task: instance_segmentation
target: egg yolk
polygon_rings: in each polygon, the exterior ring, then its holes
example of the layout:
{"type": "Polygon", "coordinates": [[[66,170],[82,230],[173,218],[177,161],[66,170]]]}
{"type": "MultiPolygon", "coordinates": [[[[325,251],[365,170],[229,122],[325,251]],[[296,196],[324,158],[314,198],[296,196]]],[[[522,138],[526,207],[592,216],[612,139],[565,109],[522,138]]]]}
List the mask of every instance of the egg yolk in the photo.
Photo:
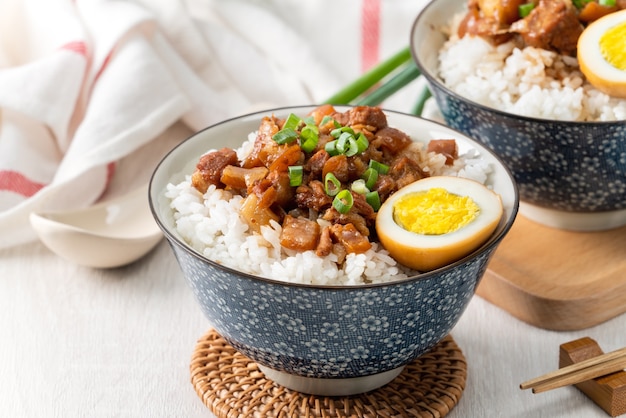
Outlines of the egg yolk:
{"type": "Polygon", "coordinates": [[[626,71],[626,21],[607,30],[601,37],[599,41],[601,52],[606,61],[618,69],[626,71]]]}
{"type": "Polygon", "coordinates": [[[415,270],[425,272],[444,266],[462,258],[478,248],[487,241],[499,225],[504,209],[499,195],[481,183],[466,178],[443,176],[434,176],[424,178],[401,188],[385,200],[379,209],[376,219],[376,230],[380,243],[398,263],[415,270]]]}
{"type": "Polygon", "coordinates": [[[394,206],[394,219],[397,224],[411,232],[426,235],[439,235],[453,232],[472,222],[478,215],[480,208],[469,196],[460,196],[449,192],[443,188],[433,188],[425,191],[410,193],[399,199],[394,206]]]}
{"type": "Polygon", "coordinates": [[[612,97],[626,98],[626,8],[616,12],[610,13],[594,21],[584,29],[578,40],[577,49],[577,57],[580,69],[590,83],[597,89],[612,97]]]}

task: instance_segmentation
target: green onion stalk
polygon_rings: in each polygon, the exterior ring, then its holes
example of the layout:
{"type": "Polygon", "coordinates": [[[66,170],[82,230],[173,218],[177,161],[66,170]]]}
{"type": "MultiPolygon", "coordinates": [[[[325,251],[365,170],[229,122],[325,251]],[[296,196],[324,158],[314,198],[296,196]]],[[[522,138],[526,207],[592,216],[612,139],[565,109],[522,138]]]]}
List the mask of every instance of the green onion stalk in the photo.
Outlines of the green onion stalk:
{"type": "MultiPolygon", "coordinates": [[[[410,48],[406,47],[363,74],[327,99],[322,103],[336,105],[347,105],[378,106],[385,100],[405,87],[422,74],[411,58],[410,48]],[[376,88],[372,88],[378,84],[381,84],[376,88]]],[[[426,101],[431,95],[429,88],[425,86],[418,96],[412,112],[416,115],[421,115],[426,101]]]]}
{"type": "Polygon", "coordinates": [[[384,78],[403,64],[407,63],[411,58],[410,48],[407,46],[384,61],[380,63],[346,86],[323,102],[324,103],[336,105],[347,105],[378,83],[384,78]]]}

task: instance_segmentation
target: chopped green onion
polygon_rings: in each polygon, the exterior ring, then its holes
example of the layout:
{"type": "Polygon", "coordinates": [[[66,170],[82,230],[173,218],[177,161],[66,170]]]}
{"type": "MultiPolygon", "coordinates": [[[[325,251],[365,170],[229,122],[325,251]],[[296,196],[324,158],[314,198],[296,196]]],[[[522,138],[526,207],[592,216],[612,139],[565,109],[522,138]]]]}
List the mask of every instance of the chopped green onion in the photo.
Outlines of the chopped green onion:
{"type": "Polygon", "coordinates": [[[325,144],[325,150],[329,155],[334,156],[339,155],[340,153],[337,149],[337,140],[332,140],[334,141],[330,141],[325,144]]]}
{"type": "Polygon", "coordinates": [[[298,127],[299,123],[300,124],[301,120],[298,116],[292,113],[290,113],[285,122],[282,128],[282,130],[290,129],[295,131],[298,127]]]}
{"type": "Polygon", "coordinates": [[[378,192],[379,191],[373,191],[366,194],[366,200],[369,205],[373,208],[375,212],[378,211],[381,205],[380,198],[378,192]]]}
{"type": "Polygon", "coordinates": [[[344,152],[347,157],[351,157],[354,156],[359,153],[359,146],[355,138],[353,136],[348,139],[348,147],[346,151],[344,152]]]}
{"type": "Polygon", "coordinates": [[[320,123],[320,126],[324,125],[334,119],[331,116],[327,115],[325,115],[322,119],[320,123]]]}
{"type": "Polygon", "coordinates": [[[345,154],[349,147],[348,141],[352,136],[348,133],[342,133],[338,138],[336,144],[336,150],[341,154],[345,154]]]}
{"type": "Polygon", "coordinates": [[[288,169],[290,185],[291,186],[293,187],[301,185],[303,180],[303,166],[299,165],[300,166],[289,166],[288,169]]]}
{"type": "Polygon", "coordinates": [[[301,141],[301,149],[305,152],[309,153],[313,151],[316,147],[319,139],[319,134],[317,126],[313,125],[306,125],[301,131],[300,135],[301,141]]]}
{"type": "Polygon", "coordinates": [[[614,0],[598,0],[599,5],[601,5],[607,7],[612,7],[616,5],[616,1],[614,0]]]}
{"type": "Polygon", "coordinates": [[[341,183],[336,177],[333,173],[330,172],[326,174],[324,182],[324,186],[326,194],[330,196],[334,196],[338,194],[341,190],[341,183]]]}
{"type": "Polygon", "coordinates": [[[372,168],[367,168],[361,177],[365,182],[366,187],[370,190],[372,190],[378,179],[378,172],[376,169],[372,168]]]}
{"type": "Polygon", "coordinates": [[[345,189],[336,195],[332,203],[333,206],[339,213],[344,214],[348,213],[353,205],[353,197],[349,190],[345,189]]]}
{"type": "Polygon", "coordinates": [[[411,52],[409,47],[407,46],[386,60],[380,63],[335,94],[322,103],[338,105],[348,104],[372,87],[398,67],[411,59],[411,52]]]}
{"type": "Polygon", "coordinates": [[[518,12],[520,17],[522,18],[527,17],[534,8],[535,4],[531,2],[523,4],[521,4],[518,8],[518,12]]]}
{"type": "Polygon", "coordinates": [[[297,132],[294,129],[288,128],[287,129],[283,129],[274,134],[272,138],[276,143],[280,145],[290,143],[296,140],[298,136],[297,132]]]}
{"type": "Polygon", "coordinates": [[[359,179],[354,181],[351,185],[351,190],[355,192],[356,193],[364,195],[370,192],[370,190],[366,187],[366,183],[364,179],[359,179]]]}
{"type": "Polygon", "coordinates": [[[338,139],[327,143],[326,151],[330,153],[328,154],[335,155],[344,154],[349,157],[354,156],[366,150],[369,145],[368,141],[364,134],[360,133],[358,136],[351,127],[347,126],[341,127],[332,130],[330,135],[338,139]]]}
{"type": "Polygon", "coordinates": [[[363,133],[360,133],[357,138],[356,141],[358,149],[358,153],[362,153],[363,152],[368,148],[369,144],[369,142],[363,133]]]}
{"type": "Polygon", "coordinates": [[[389,166],[386,165],[375,160],[370,160],[369,163],[369,167],[372,168],[381,174],[387,174],[389,170],[389,166]]]}
{"type": "Polygon", "coordinates": [[[347,126],[339,126],[331,131],[331,136],[338,138],[345,133],[351,135],[351,136],[355,136],[355,132],[354,131],[351,127],[347,126]]]}
{"type": "Polygon", "coordinates": [[[592,0],[572,0],[572,2],[576,8],[580,9],[584,8],[584,6],[592,0]]]}
{"type": "Polygon", "coordinates": [[[309,116],[305,118],[304,117],[303,121],[305,125],[315,125],[315,118],[313,116],[309,116]]]}

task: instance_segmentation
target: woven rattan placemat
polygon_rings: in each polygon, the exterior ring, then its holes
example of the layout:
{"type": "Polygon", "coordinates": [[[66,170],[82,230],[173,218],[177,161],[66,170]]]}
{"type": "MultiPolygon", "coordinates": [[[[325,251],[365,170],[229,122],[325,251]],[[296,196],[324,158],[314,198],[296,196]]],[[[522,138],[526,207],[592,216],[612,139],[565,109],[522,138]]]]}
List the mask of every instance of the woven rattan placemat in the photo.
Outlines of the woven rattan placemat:
{"type": "Polygon", "coordinates": [[[190,363],[191,381],[198,395],[206,406],[219,418],[250,417],[369,417],[444,417],[459,402],[465,387],[467,371],[465,357],[452,337],[448,336],[432,349],[405,367],[401,374],[391,382],[379,389],[359,395],[339,397],[312,396],[289,390],[267,379],[254,362],[235,350],[215,330],[210,330],[197,343],[190,363]]]}

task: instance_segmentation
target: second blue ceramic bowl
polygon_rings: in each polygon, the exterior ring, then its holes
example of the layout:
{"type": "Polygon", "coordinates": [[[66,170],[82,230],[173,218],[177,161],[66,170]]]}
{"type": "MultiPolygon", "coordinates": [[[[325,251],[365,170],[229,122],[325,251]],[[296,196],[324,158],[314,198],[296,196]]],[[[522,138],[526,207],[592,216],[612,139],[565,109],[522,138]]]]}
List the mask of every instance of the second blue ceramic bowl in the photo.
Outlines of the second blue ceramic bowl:
{"type": "Polygon", "coordinates": [[[520,213],[545,225],[569,230],[588,231],[615,228],[626,224],[626,121],[604,122],[569,122],[518,116],[478,104],[458,95],[445,86],[438,74],[438,55],[447,37],[441,29],[449,25],[451,17],[466,10],[467,0],[432,0],[422,11],[415,20],[411,33],[411,47],[414,59],[427,81],[446,124],[489,147],[500,157],[511,170],[518,185],[520,194],[520,213]]]}

